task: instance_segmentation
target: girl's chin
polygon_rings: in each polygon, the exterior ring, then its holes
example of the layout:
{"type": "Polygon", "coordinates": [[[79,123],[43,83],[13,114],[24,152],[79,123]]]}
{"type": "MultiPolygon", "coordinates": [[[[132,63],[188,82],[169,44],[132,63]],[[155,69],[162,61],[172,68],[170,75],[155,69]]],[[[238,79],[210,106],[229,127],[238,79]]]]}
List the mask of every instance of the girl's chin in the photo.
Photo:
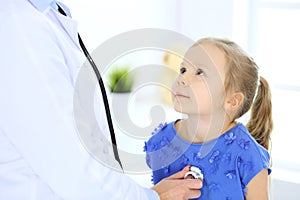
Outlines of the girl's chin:
{"type": "Polygon", "coordinates": [[[179,113],[185,114],[189,114],[189,112],[188,112],[184,109],[181,108],[183,107],[174,107],[174,110],[179,113]]]}

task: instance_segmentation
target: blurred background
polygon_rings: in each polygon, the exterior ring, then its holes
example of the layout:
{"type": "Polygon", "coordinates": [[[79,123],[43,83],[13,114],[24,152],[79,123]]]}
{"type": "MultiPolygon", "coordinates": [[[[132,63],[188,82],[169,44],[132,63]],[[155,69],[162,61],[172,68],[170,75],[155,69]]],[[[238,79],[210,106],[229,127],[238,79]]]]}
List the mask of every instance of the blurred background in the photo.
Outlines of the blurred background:
{"type": "MultiPolygon", "coordinates": [[[[254,58],[260,68],[260,73],[270,82],[273,98],[273,105],[274,129],[272,137],[272,168],[271,199],[279,200],[286,199],[293,200],[300,199],[300,178],[300,142],[300,131],[298,126],[300,109],[300,53],[300,0],[160,0],[130,0],[122,1],[112,0],[108,1],[100,0],[62,0],[72,11],[73,19],[78,20],[78,29],[90,53],[105,41],[116,35],[136,29],[145,28],[156,28],[172,30],[182,34],[194,40],[209,36],[227,38],[236,42],[254,58]]],[[[163,92],[158,99],[157,91],[150,86],[144,87],[135,92],[134,98],[130,98],[132,102],[127,106],[131,121],[141,127],[151,123],[151,109],[156,105],[162,105],[164,111],[158,111],[163,113],[166,121],[173,121],[181,115],[174,112],[166,97],[167,91],[163,92]]],[[[135,66],[150,63],[163,66],[169,64],[163,52],[152,52],[150,57],[148,51],[148,55],[128,55],[117,60],[114,64],[122,65],[123,64],[135,66]]],[[[147,139],[128,139],[118,136],[120,148],[125,150],[143,153],[143,142],[147,139]]],[[[143,185],[149,186],[148,173],[144,176],[131,175],[143,185]]],[[[175,58],[171,61],[174,65],[179,61],[175,58]]],[[[152,75],[142,73],[139,78],[152,75]]],[[[175,44],[169,48],[181,48],[175,44]]],[[[151,74],[158,77],[160,74],[151,74]]]]}

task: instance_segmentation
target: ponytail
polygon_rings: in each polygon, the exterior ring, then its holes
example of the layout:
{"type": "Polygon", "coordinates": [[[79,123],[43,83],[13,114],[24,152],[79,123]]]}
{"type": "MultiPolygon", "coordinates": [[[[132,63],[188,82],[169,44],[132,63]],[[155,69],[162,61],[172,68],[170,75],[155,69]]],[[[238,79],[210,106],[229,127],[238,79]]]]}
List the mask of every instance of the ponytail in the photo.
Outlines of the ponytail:
{"type": "Polygon", "coordinates": [[[272,111],[271,94],[269,86],[266,80],[258,75],[258,67],[252,58],[235,43],[227,39],[209,38],[205,38],[198,41],[198,43],[209,43],[214,45],[224,52],[227,61],[226,64],[226,75],[224,83],[225,87],[225,92],[231,93],[232,92],[242,92],[244,95],[244,101],[240,108],[232,118],[234,120],[239,118],[249,111],[251,107],[251,114],[249,122],[246,125],[247,129],[260,145],[269,150],[270,136],[273,128],[272,111]],[[255,95],[255,91],[257,90],[256,98],[255,95]],[[259,80],[260,84],[258,84],[258,78],[259,80]]]}
{"type": "Polygon", "coordinates": [[[259,83],[257,94],[255,99],[252,105],[250,119],[246,126],[249,131],[251,134],[256,140],[261,145],[268,150],[269,150],[269,148],[270,136],[273,129],[272,108],[271,96],[271,92],[268,84],[266,80],[262,77],[260,77],[260,85],[259,83]]]}

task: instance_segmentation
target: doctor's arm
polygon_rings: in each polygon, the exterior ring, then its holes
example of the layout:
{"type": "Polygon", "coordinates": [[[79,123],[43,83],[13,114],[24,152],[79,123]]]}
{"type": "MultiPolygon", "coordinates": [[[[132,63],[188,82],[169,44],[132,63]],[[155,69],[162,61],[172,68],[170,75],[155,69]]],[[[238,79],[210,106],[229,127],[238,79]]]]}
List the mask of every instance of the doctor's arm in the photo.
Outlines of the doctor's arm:
{"type": "MultiPolygon", "coordinates": [[[[111,169],[96,161],[86,150],[80,140],[74,119],[73,101],[74,85],[70,71],[72,68],[81,66],[67,66],[67,58],[58,42],[60,38],[55,34],[48,24],[38,19],[25,16],[16,23],[12,20],[4,21],[1,25],[6,28],[1,30],[0,42],[4,47],[2,53],[0,76],[1,103],[0,108],[2,113],[0,124],[2,132],[14,147],[16,151],[30,169],[31,176],[36,176],[58,196],[64,199],[147,199],[152,195],[156,199],[154,191],[142,187],[120,172],[111,169]]],[[[200,186],[197,181],[178,180],[184,176],[180,175],[164,180],[153,188],[160,196],[162,200],[168,200],[171,194],[180,193],[182,198],[177,197],[172,199],[182,199],[195,195],[194,188],[200,186]]],[[[24,169],[28,170],[26,165],[24,169]]]]}
{"type": "MultiPolygon", "coordinates": [[[[1,52],[0,86],[1,96],[1,118],[0,123],[1,131],[19,154],[19,158],[9,161],[13,163],[23,159],[22,166],[29,177],[37,177],[41,183],[46,184],[55,195],[63,199],[141,199],[147,199],[147,189],[143,188],[118,171],[111,170],[95,160],[86,150],[80,140],[74,119],[73,108],[73,95],[74,89],[72,78],[71,69],[79,66],[67,66],[67,59],[61,47],[65,41],[58,43],[62,36],[57,36],[46,22],[28,15],[23,15],[15,21],[14,17],[9,20],[2,21],[0,32],[1,32],[0,42],[4,47],[1,52]]],[[[25,178],[19,181],[26,181],[25,178]]]]}

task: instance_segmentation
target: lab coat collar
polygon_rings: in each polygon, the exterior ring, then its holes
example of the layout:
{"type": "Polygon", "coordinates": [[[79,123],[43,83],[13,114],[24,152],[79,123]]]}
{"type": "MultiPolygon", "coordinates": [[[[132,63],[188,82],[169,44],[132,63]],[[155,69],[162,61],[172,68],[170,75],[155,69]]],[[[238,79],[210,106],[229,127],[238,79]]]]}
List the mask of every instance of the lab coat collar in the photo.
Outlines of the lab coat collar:
{"type": "Polygon", "coordinates": [[[82,50],[79,43],[78,32],[78,25],[77,21],[74,20],[70,18],[60,14],[56,15],[58,20],[63,24],[64,29],[73,41],[77,47],[81,50],[82,50]]]}
{"type": "Polygon", "coordinates": [[[33,6],[41,12],[45,11],[46,9],[47,8],[52,5],[56,3],[55,2],[54,0],[28,0],[33,6]]]}
{"type": "Polygon", "coordinates": [[[58,19],[64,26],[65,31],[69,34],[71,38],[77,47],[81,50],[81,48],[78,41],[77,28],[77,22],[71,19],[71,15],[70,11],[67,6],[60,2],[56,2],[55,0],[28,0],[35,8],[41,12],[45,12],[48,7],[52,7],[57,13],[55,14],[58,18],[58,19]],[[59,4],[66,13],[68,17],[66,17],[60,14],[58,14],[58,9],[57,4],[59,4]]]}
{"type": "Polygon", "coordinates": [[[58,2],[54,0],[28,0],[35,8],[41,12],[44,12],[49,6],[55,9],[56,10],[58,10],[58,8],[57,4],[59,4],[70,18],[71,16],[72,18],[71,13],[68,7],[62,3],[60,2],[58,2]]]}

